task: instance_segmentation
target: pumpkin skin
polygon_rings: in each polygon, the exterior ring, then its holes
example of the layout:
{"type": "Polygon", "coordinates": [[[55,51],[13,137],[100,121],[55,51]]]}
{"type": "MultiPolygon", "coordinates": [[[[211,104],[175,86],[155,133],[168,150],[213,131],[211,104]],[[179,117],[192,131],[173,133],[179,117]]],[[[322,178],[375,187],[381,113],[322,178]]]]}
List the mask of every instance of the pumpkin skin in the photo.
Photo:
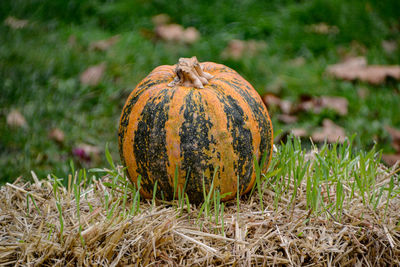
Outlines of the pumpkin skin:
{"type": "Polygon", "coordinates": [[[157,67],[144,79],[136,87],[129,96],[121,114],[118,136],[121,161],[127,168],[127,175],[131,181],[137,184],[138,175],[141,175],[140,192],[144,198],[151,198],[154,185],[157,180],[157,198],[173,199],[175,170],[179,171],[177,184],[181,191],[187,178],[186,191],[191,203],[199,203],[203,201],[203,176],[207,192],[210,188],[215,170],[214,188],[219,189],[221,195],[228,193],[222,200],[228,200],[235,197],[238,189],[241,196],[249,191],[255,183],[254,156],[259,160],[267,152],[267,161],[265,171],[272,157],[273,131],[268,112],[259,95],[249,83],[233,70],[223,65],[210,62],[200,63],[202,70],[214,76],[202,89],[178,85],[171,87],[167,85],[176,77],[175,66],[166,65],[157,67]],[[239,188],[237,188],[237,177],[239,177],[239,188]]]}

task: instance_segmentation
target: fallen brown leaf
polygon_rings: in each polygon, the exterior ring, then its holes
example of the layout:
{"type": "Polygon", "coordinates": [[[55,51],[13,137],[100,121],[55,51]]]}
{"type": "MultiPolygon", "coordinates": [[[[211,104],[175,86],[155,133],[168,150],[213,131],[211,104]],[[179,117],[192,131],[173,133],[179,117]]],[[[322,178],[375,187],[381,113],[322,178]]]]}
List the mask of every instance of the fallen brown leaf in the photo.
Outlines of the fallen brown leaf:
{"type": "Polygon", "coordinates": [[[393,166],[398,162],[400,162],[400,153],[398,154],[382,154],[382,160],[389,166],[393,166]]]}
{"type": "Polygon", "coordinates": [[[343,143],[345,139],[346,135],[344,129],[328,119],[324,119],[323,122],[323,126],[321,130],[315,131],[312,135],[312,137],[313,141],[318,142],[324,142],[325,140],[329,143],[340,142],[338,143],[343,143]]]}
{"type": "Polygon", "coordinates": [[[367,65],[366,59],[363,57],[358,57],[354,58],[350,58],[343,62],[338,64],[332,65],[327,68],[327,72],[337,78],[351,81],[355,80],[359,80],[370,83],[375,85],[383,83],[389,77],[399,80],[400,78],[400,66],[398,65],[387,66],[383,65],[367,65]]]}
{"type": "MultiPolygon", "coordinates": [[[[306,111],[313,112],[318,114],[325,108],[334,110],[341,116],[347,115],[348,111],[348,100],[343,97],[321,96],[323,97],[313,98],[312,96],[304,95],[300,97],[300,102],[296,104],[289,100],[284,100],[280,98],[274,94],[268,93],[263,96],[263,100],[267,107],[273,109],[277,107],[281,110],[283,114],[288,115],[292,115],[297,112],[302,111],[306,111]]],[[[292,119],[288,117],[283,116],[280,120],[284,122],[288,120],[292,122],[292,119]]]]}
{"type": "Polygon", "coordinates": [[[392,141],[392,145],[395,150],[400,153],[400,130],[397,129],[389,126],[386,126],[385,128],[388,133],[390,134],[392,141]]]}
{"type": "Polygon", "coordinates": [[[281,101],[281,99],[277,96],[273,94],[266,94],[263,96],[263,100],[267,107],[271,108],[276,107],[278,107],[281,101]]]}
{"type": "Polygon", "coordinates": [[[267,94],[263,96],[263,100],[267,107],[272,109],[276,107],[279,107],[283,114],[291,114],[293,110],[293,105],[292,101],[280,99],[280,98],[273,94],[267,94]]]}
{"type": "Polygon", "coordinates": [[[307,131],[305,129],[301,128],[295,128],[291,130],[291,132],[294,136],[299,137],[304,137],[308,136],[307,131]]]}
{"type": "Polygon", "coordinates": [[[50,130],[48,135],[50,139],[51,139],[58,143],[63,143],[65,139],[65,135],[63,131],[58,128],[54,128],[50,130]]]}
{"type": "Polygon", "coordinates": [[[182,37],[183,33],[184,30],[182,26],[177,24],[171,24],[167,25],[160,25],[156,27],[156,34],[162,39],[166,41],[180,41],[182,37]]]}
{"type": "Polygon", "coordinates": [[[185,43],[192,44],[196,42],[200,37],[200,34],[196,28],[192,27],[188,27],[183,33],[183,38],[182,38],[185,43]]]}
{"type": "Polygon", "coordinates": [[[293,103],[291,101],[287,100],[281,100],[280,104],[279,105],[279,106],[281,110],[284,114],[290,114],[293,110],[293,103]]]}
{"type": "Polygon", "coordinates": [[[319,98],[320,103],[319,103],[321,108],[327,108],[335,110],[338,114],[343,115],[341,116],[347,115],[348,111],[348,101],[346,98],[342,97],[333,97],[323,96],[319,98]]]}
{"type": "Polygon", "coordinates": [[[327,68],[328,73],[333,75],[336,77],[348,80],[354,80],[358,78],[358,76],[357,78],[358,73],[355,73],[354,70],[358,71],[366,67],[367,65],[366,59],[363,57],[353,57],[344,61],[344,62],[328,66],[328,70],[327,68]]]}
{"type": "Polygon", "coordinates": [[[274,143],[278,144],[282,142],[286,142],[291,133],[294,137],[303,138],[309,137],[307,130],[303,128],[290,128],[292,129],[281,132],[277,135],[274,136],[274,143]]]}
{"type": "Polygon", "coordinates": [[[228,58],[239,59],[241,58],[243,53],[245,49],[245,42],[241,40],[231,40],[228,45],[226,49],[223,51],[221,56],[224,58],[228,58]]]}
{"type": "Polygon", "coordinates": [[[8,16],[4,22],[4,24],[12,28],[13,29],[20,29],[24,28],[28,25],[29,21],[27,20],[18,19],[12,16],[8,16]]]}
{"type": "Polygon", "coordinates": [[[26,120],[22,114],[17,110],[12,110],[7,116],[6,120],[8,125],[11,127],[18,127],[23,128],[27,127],[27,123],[26,120]]]}
{"type": "Polygon", "coordinates": [[[108,49],[119,41],[120,37],[119,35],[116,35],[104,40],[100,40],[95,42],[92,42],[89,47],[90,50],[96,50],[103,51],[108,50],[108,49]]]}
{"type": "Polygon", "coordinates": [[[302,111],[315,112],[314,107],[315,105],[313,99],[305,101],[299,103],[297,107],[298,112],[299,111],[302,111]]]}
{"type": "Polygon", "coordinates": [[[194,27],[190,27],[186,29],[185,30],[183,26],[176,24],[163,24],[156,26],[155,32],[157,36],[161,39],[165,41],[172,42],[183,42],[189,44],[191,44],[197,41],[200,37],[200,33],[194,27]]]}
{"type": "Polygon", "coordinates": [[[335,111],[340,115],[345,116],[343,115],[347,115],[348,111],[348,101],[345,97],[340,97],[324,96],[316,98],[308,97],[303,96],[300,103],[298,105],[297,109],[301,111],[309,111],[318,114],[324,109],[326,108],[331,109],[335,111]]]}
{"type": "Polygon", "coordinates": [[[80,76],[80,82],[85,85],[94,86],[98,85],[104,73],[106,66],[106,65],[104,62],[97,65],[93,66],[92,66],[85,70],[80,76]]]}
{"type": "Polygon", "coordinates": [[[278,117],[278,120],[286,124],[292,124],[297,122],[298,121],[298,117],[296,116],[285,114],[280,114],[276,117],[278,117]]]}
{"type": "Polygon", "coordinates": [[[244,56],[255,56],[258,52],[266,47],[266,43],[263,41],[250,40],[246,41],[243,40],[233,39],[228,44],[226,48],[222,51],[221,56],[223,58],[228,59],[226,58],[231,58],[236,60],[240,59],[244,56]]]}
{"type": "Polygon", "coordinates": [[[312,105],[311,109],[312,109],[314,113],[318,114],[319,113],[325,108],[331,109],[335,111],[342,116],[347,115],[348,111],[348,101],[346,98],[342,97],[338,97],[322,96],[323,97],[316,98],[311,101],[312,105]]]}

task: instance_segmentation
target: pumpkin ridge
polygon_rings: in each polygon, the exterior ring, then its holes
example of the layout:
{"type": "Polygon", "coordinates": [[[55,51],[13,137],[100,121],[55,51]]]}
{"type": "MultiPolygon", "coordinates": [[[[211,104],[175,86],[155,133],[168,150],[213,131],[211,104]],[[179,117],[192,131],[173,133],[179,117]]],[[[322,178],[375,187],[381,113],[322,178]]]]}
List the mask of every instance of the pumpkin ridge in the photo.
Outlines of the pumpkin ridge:
{"type": "MultiPolygon", "coordinates": [[[[247,188],[252,187],[255,181],[255,172],[253,171],[254,165],[254,154],[257,158],[261,158],[259,148],[261,140],[260,130],[259,125],[254,123],[256,120],[252,111],[250,104],[243,99],[242,95],[234,89],[228,90],[224,88],[225,83],[218,78],[214,80],[213,89],[217,92],[221,92],[225,99],[229,97],[229,98],[234,99],[239,102],[237,104],[242,108],[245,116],[244,120],[245,124],[242,126],[250,131],[251,143],[247,143],[246,146],[251,145],[251,155],[248,155],[245,169],[249,172],[247,173],[239,173],[240,192],[245,192],[247,188]]],[[[235,178],[232,182],[236,184],[236,181],[238,173],[235,173],[235,178]]],[[[236,151],[232,154],[236,155],[236,151]]]]}
{"type": "Polygon", "coordinates": [[[170,183],[172,186],[174,185],[173,180],[174,177],[170,174],[174,174],[177,166],[178,166],[178,189],[184,190],[183,189],[185,183],[186,174],[182,168],[178,163],[182,161],[180,146],[179,142],[177,141],[179,138],[179,130],[181,126],[184,121],[183,114],[184,103],[186,96],[190,91],[185,88],[179,87],[174,87],[169,90],[175,90],[174,97],[171,98],[170,109],[169,108],[168,120],[165,125],[168,160],[167,170],[170,175],[170,183]]]}
{"type": "Polygon", "coordinates": [[[246,115],[249,117],[246,121],[248,124],[250,130],[251,130],[253,138],[253,150],[258,159],[259,155],[259,147],[261,139],[260,131],[260,125],[255,125],[250,122],[256,121],[256,119],[253,112],[252,111],[251,103],[245,99],[243,98],[243,94],[242,94],[233,88],[230,90],[225,90],[224,86],[227,84],[223,81],[224,77],[223,76],[220,78],[217,77],[214,81],[214,85],[217,85],[213,88],[216,90],[222,91],[221,92],[226,95],[230,95],[239,102],[239,106],[241,106],[246,115]]]}
{"type": "Polygon", "coordinates": [[[215,178],[214,185],[219,190],[221,194],[230,193],[231,194],[222,199],[226,200],[234,197],[237,189],[237,182],[235,173],[236,171],[234,166],[238,159],[238,155],[236,154],[232,145],[233,139],[231,132],[227,130],[226,125],[228,125],[228,119],[224,110],[224,105],[221,101],[221,98],[225,97],[226,91],[220,90],[216,90],[214,83],[208,90],[202,90],[202,94],[205,95],[206,106],[207,110],[206,111],[214,123],[214,127],[211,128],[210,134],[216,141],[215,150],[216,148],[216,158],[213,159],[214,166],[219,166],[219,170],[215,178]]]}
{"type": "MultiPolygon", "coordinates": [[[[234,155],[238,155],[238,159],[234,162],[235,170],[235,181],[237,176],[239,176],[240,192],[242,192],[248,184],[252,182],[253,164],[253,138],[251,130],[247,126],[248,117],[237,100],[225,90],[219,95],[219,100],[224,107],[224,113],[228,121],[226,129],[231,135],[233,139],[232,145],[234,150],[234,155]],[[250,143],[251,147],[248,147],[250,143]]],[[[213,86],[215,90],[220,91],[224,89],[214,82],[213,86]]]]}

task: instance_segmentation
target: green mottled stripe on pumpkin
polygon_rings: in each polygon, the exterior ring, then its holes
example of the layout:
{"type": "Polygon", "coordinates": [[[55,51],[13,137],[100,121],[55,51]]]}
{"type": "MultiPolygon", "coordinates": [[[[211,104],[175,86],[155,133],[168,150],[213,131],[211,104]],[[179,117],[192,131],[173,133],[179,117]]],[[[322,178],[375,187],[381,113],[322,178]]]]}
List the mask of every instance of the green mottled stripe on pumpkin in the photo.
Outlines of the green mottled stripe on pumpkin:
{"type": "Polygon", "coordinates": [[[241,81],[235,78],[228,80],[224,78],[218,78],[222,81],[233,88],[243,97],[250,107],[253,114],[255,118],[258,123],[261,134],[261,140],[259,148],[260,152],[260,157],[265,153],[267,153],[267,158],[269,158],[272,151],[272,126],[265,109],[264,104],[257,101],[255,97],[260,97],[257,95],[253,96],[249,94],[249,91],[255,91],[249,87],[241,81]],[[248,90],[243,90],[243,87],[247,89],[248,90]]]}
{"type": "Polygon", "coordinates": [[[167,168],[168,158],[166,147],[166,135],[165,124],[168,119],[168,113],[170,100],[173,96],[173,92],[168,88],[159,91],[150,99],[149,99],[142,112],[138,124],[137,130],[135,131],[133,149],[137,166],[136,172],[142,176],[142,187],[145,192],[150,193],[152,192],[155,180],[158,180],[159,187],[163,190],[165,196],[171,198],[173,193],[169,184],[167,168]]]}
{"type": "MultiPolygon", "coordinates": [[[[145,91],[153,86],[157,84],[157,82],[151,79],[145,79],[133,90],[128,99],[124,107],[121,115],[118,133],[118,140],[120,157],[123,165],[125,166],[126,165],[125,158],[123,154],[123,144],[129,123],[129,119],[131,114],[131,111],[133,107],[136,103],[144,91],[145,91]]],[[[129,173],[127,172],[128,177],[129,177],[129,173]]]]}
{"type": "MultiPolygon", "coordinates": [[[[202,186],[202,180],[203,172],[206,177],[211,177],[214,171],[215,166],[212,163],[212,159],[215,157],[210,150],[211,146],[216,144],[216,140],[211,136],[209,136],[209,131],[213,125],[205,111],[204,100],[201,95],[197,90],[193,90],[188,93],[185,99],[183,110],[184,121],[179,130],[181,156],[183,160],[181,168],[185,170],[186,174],[190,170],[188,177],[187,192],[190,198],[191,202],[198,203],[203,199],[202,186]]],[[[205,180],[207,189],[211,182],[209,178],[205,180]]]]}

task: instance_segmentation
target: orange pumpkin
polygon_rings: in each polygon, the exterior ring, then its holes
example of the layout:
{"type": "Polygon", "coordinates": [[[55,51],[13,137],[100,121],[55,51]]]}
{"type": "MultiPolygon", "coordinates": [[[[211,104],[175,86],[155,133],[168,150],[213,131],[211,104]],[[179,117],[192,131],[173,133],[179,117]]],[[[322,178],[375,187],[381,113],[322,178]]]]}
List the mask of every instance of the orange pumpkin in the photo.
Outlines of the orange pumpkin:
{"type": "Polygon", "coordinates": [[[196,57],[180,59],[178,64],[173,66],[160,66],[154,69],[131,93],[124,106],[120,120],[119,133],[119,146],[122,163],[127,167],[127,175],[136,184],[139,174],[141,178],[141,194],[146,198],[151,198],[155,181],[157,181],[157,197],[173,198],[175,170],[178,170],[177,185],[181,191],[186,181],[186,191],[191,202],[197,203],[203,201],[203,179],[208,191],[215,171],[214,186],[222,194],[228,194],[223,200],[235,198],[238,189],[241,195],[249,191],[255,183],[254,156],[259,160],[267,152],[267,166],[272,156],[273,131],[268,112],[259,95],[249,83],[233,70],[223,65],[210,62],[198,63],[196,57]],[[239,176],[239,188],[236,187],[239,176]]]}

